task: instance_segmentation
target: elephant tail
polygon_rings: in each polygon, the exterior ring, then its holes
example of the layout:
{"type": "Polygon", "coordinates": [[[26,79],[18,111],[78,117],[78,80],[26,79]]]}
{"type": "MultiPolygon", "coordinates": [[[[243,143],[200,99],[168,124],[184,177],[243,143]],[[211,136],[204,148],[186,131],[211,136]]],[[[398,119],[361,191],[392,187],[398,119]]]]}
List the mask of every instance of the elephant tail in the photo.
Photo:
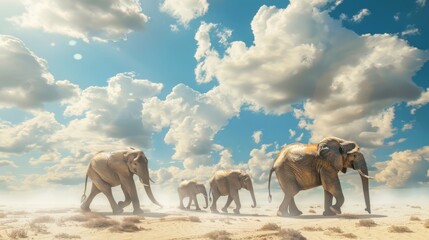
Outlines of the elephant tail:
{"type": "Polygon", "coordinates": [[[268,197],[268,202],[271,202],[272,200],[272,196],[270,190],[270,185],[272,174],[274,171],[275,169],[273,168],[275,167],[271,168],[269,176],[268,187],[269,196],[268,197]]]}
{"type": "Polygon", "coordinates": [[[86,199],[86,191],[87,185],[88,173],[86,174],[85,185],[84,192],[81,198],[81,203],[83,203],[86,199]]]}

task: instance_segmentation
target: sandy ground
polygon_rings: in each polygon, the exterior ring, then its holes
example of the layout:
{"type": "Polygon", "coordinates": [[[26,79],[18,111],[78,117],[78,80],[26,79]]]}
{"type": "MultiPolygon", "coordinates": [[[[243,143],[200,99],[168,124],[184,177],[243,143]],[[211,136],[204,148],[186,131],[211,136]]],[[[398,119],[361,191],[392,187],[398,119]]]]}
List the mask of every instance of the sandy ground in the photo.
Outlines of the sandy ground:
{"type": "Polygon", "coordinates": [[[327,217],[321,216],[323,210],[320,205],[299,206],[304,214],[298,217],[290,218],[283,218],[275,216],[276,206],[267,204],[259,206],[253,209],[248,206],[242,206],[240,215],[233,215],[231,207],[228,214],[211,214],[208,210],[198,211],[186,211],[171,207],[161,209],[155,206],[143,206],[145,213],[140,216],[134,216],[130,213],[133,209],[126,207],[126,212],[120,215],[112,215],[107,208],[100,206],[92,206],[93,214],[85,214],[75,207],[16,207],[0,205],[0,239],[19,238],[24,237],[28,239],[299,239],[300,234],[307,239],[429,239],[429,206],[403,205],[373,206],[373,215],[366,214],[363,210],[363,206],[351,206],[347,209],[343,209],[343,214],[333,217],[327,217]],[[292,232],[284,229],[291,229],[296,230],[294,238],[292,232]],[[391,226],[404,227],[395,229],[391,226]]]}

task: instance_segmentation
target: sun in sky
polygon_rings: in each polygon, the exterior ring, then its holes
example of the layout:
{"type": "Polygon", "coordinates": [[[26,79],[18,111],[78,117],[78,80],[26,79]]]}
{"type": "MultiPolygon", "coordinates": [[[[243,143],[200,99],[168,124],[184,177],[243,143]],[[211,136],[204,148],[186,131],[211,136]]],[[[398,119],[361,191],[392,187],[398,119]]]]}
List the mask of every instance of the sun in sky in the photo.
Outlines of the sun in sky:
{"type": "MultiPolygon", "coordinates": [[[[50,1],[0,0],[0,193],[11,197],[39,190],[81,192],[89,160],[98,150],[112,151],[130,146],[143,150],[148,158],[151,176],[159,185],[174,190],[180,180],[194,178],[204,182],[218,169],[241,169],[249,172],[257,189],[265,191],[269,172],[274,158],[284,145],[295,142],[316,143],[327,136],[335,136],[357,142],[366,156],[370,175],[376,178],[371,183],[371,188],[427,188],[429,183],[429,64],[429,9],[426,0],[409,1],[295,0],[249,0],[108,0],[104,1],[70,0],[50,1]]],[[[359,188],[357,173],[348,173],[341,178],[344,189],[359,188]]]]}

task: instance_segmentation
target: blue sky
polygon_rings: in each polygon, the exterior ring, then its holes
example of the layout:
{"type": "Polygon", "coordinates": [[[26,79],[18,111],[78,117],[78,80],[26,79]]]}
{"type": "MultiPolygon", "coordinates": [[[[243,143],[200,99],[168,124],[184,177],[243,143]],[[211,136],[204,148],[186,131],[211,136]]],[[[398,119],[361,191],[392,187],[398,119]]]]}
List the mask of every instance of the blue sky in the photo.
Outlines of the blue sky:
{"type": "MultiPolygon", "coordinates": [[[[329,135],[357,141],[365,153],[372,174],[377,179],[372,182],[373,188],[388,188],[427,187],[429,182],[429,142],[427,138],[429,117],[429,39],[428,4],[425,0],[409,1],[373,1],[329,0],[279,1],[164,0],[155,1],[113,0],[101,2],[85,1],[23,1],[1,0],[0,5],[0,139],[0,191],[15,193],[40,188],[81,188],[89,159],[94,152],[132,146],[143,149],[149,158],[153,177],[161,185],[174,187],[180,179],[193,177],[205,182],[216,169],[237,168],[249,171],[257,185],[264,189],[273,158],[283,145],[297,141],[316,142],[329,135]]],[[[344,188],[353,188],[359,179],[351,172],[343,177],[344,188]]]]}

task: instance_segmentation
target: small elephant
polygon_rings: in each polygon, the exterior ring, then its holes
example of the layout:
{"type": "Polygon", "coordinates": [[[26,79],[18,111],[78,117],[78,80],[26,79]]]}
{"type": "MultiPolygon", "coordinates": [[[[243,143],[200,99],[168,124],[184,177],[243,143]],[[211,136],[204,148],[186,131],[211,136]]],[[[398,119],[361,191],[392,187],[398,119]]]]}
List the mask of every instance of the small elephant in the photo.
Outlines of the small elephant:
{"type": "Polygon", "coordinates": [[[142,151],[131,148],[126,150],[107,152],[102,151],[97,153],[91,160],[87,171],[85,183],[85,188],[82,200],[81,209],[84,211],[90,211],[89,207],[93,199],[98,193],[103,192],[108,199],[114,214],[122,213],[124,208],[132,202],[134,210],[134,214],[139,214],[143,213],[139,201],[133,176],[136,174],[142,183],[149,198],[154,204],[161,206],[155,199],[152,192],[149,181],[152,181],[149,176],[148,165],[148,160],[142,151]],[[113,197],[111,188],[120,185],[125,196],[125,201],[122,201],[117,204],[113,197]],[[92,186],[90,195],[86,199],[86,189],[88,177],[92,180],[92,186]]]}
{"type": "MultiPolygon", "coordinates": [[[[227,209],[233,200],[234,200],[236,207],[233,211],[239,215],[241,206],[238,190],[242,188],[246,189],[250,192],[253,202],[252,208],[256,208],[256,201],[253,187],[251,179],[248,173],[243,171],[233,170],[221,170],[216,172],[210,180],[210,187],[209,196],[212,191],[213,199],[211,207],[211,212],[216,213],[218,212],[216,202],[220,196],[229,196],[225,205],[222,209],[223,212],[227,212],[227,209]]],[[[210,199],[211,202],[211,196],[210,199]]]]}
{"type": "Polygon", "coordinates": [[[290,215],[297,216],[302,214],[295,204],[294,197],[299,191],[313,188],[322,185],[324,189],[325,200],[323,216],[341,214],[341,207],[344,202],[344,198],[338,174],[339,170],[346,174],[347,168],[352,168],[358,171],[361,176],[366,207],[365,210],[371,213],[368,183],[368,171],[364,156],[360,151],[358,146],[355,142],[349,141],[334,137],[327,137],[317,144],[306,144],[296,143],[285,146],[279,153],[275,159],[269,174],[268,191],[269,189],[269,201],[271,201],[270,185],[272,173],[275,171],[278,181],[285,195],[277,213],[278,216],[290,215]],[[336,198],[336,204],[332,205],[333,196],[336,198]]]}
{"type": "Polygon", "coordinates": [[[195,181],[181,180],[183,181],[179,184],[178,191],[180,202],[180,207],[181,209],[185,209],[184,205],[183,204],[183,199],[187,197],[189,197],[189,202],[186,208],[186,209],[190,209],[190,207],[193,200],[194,204],[195,202],[196,210],[201,210],[198,203],[196,195],[200,193],[204,194],[206,206],[204,208],[206,209],[208,206],[208,201],[207,192],[205,187],[204,184],[199,184],[195,181]]]}

